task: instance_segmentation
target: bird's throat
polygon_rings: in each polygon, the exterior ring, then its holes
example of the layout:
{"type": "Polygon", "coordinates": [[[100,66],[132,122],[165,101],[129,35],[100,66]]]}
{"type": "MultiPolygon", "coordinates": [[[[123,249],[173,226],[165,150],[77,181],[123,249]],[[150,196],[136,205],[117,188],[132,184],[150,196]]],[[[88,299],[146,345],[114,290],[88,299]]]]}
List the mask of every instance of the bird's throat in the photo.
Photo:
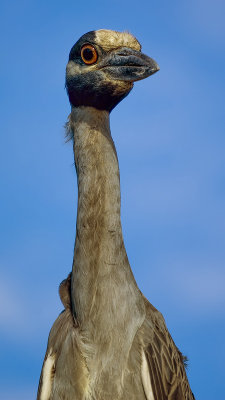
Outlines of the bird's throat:
{"type": "Polygon", "coordinates": [[[121,372],[125,367],[133,340],[138,329],[144,321],[145,313],[143,299],[134,279],[127,257],[123,241],[120,216],[120,185],[118,161],[114,144],[110,133],[108,112],[86,107],[72,109],[70,123],[74,138],[74,151],[78,182],[78,199],[77,222],[73,267],[71,282],[71,300],[73,312],[79,324],[85,344],[84,354],[90,373],[94,376],[96,371],[102,371],[99,379],[107,382],[112,370],[112,363],[118,366],[113,381],[117,388],[121,386],[121,372]],[[121,341],[121,333],[126,339],[121,341]]]}
{"type": "Polygon", "coordinates": [[[115,316],[118,312],[118,307],[122,306],[121,323],[124,324],[128,297],[133,314],[137,304],[138,290],[130,268],[123,240],[120,215],[120,182],[118,162],[115,147],[111,136],[109,124],[109,113],[89,107],[72,108],[70,122],[74,138],[74,152],[78,183],[78,203],[76,236],[72,278],[72,300],[73,310],[80,324],[90,332],[90,325],[87,329],[86,324],[100,326],[103,317],[109,320],[103,322],[107,325],[107,330],[110,329],[110,320],[115,322],[115,316]]]}
{"type": "Polygon", "coordinates": [[[76,236],[72,282],[73,300],[75,300],[74,308],[80,323],[96,311],[94,311],[96,296],[99,296],[100,284],[118,265],[121,261],[121,257],[126,256],[122,237],[120,217],[120,192],[119,171],[116,151],[111,137],[109,123],[109,113],[105,111],[100,111],[90,107],[72,108],[71,122],[74,138],[74,152],[78,183],[78,203],[76,236]]]}

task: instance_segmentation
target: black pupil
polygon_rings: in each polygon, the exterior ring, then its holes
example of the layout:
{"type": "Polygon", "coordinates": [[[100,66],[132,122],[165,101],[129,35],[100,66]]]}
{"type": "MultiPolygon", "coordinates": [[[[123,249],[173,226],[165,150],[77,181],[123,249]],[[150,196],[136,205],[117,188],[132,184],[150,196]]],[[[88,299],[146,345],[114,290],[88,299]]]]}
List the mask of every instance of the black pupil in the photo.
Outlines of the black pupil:
{"type": "Polygon", "coordinates": [[[89,48],[87,48],[83,50],[83,58],[88,61],[90,61],[93,57],[93,50],[89,48]]]}

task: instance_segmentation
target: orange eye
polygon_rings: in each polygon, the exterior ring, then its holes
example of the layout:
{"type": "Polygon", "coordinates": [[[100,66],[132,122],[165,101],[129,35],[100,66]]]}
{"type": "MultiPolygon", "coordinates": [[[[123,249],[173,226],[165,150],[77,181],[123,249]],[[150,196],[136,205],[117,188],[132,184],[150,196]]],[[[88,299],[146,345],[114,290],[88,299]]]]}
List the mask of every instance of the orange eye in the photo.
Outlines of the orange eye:
{"type": "Polygon", "coordinates": [[[89,65],[95,63],[97,60],[98,56],[97,52],[93,46],[88,44],[87,44],[83,46],[81,50],[81,57],[84,63],[89,65]]]}

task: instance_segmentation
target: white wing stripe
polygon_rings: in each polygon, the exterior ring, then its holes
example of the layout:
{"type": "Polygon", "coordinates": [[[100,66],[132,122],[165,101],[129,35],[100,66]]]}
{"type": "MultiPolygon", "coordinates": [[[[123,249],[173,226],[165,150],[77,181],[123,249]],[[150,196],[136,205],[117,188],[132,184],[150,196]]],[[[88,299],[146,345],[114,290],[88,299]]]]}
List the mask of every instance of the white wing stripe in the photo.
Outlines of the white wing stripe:
{"type": "Polygon", "coordinates": [[[42,384],[40,398],[40,400],[49,400],[51,393],[53,377],[53,370],[55,362],[55,355],[51,355],[51,349],[50,352],[45,362],[43,367],[42,384]]]}
{"type": "Polygon", "coordinates": [[[151,382],[150,377],[150,375],[146,358],[144,351],[142,349],[142,358],[141,373],[144,390],[147,400],[155,400],[153,394],[151,382]]]}

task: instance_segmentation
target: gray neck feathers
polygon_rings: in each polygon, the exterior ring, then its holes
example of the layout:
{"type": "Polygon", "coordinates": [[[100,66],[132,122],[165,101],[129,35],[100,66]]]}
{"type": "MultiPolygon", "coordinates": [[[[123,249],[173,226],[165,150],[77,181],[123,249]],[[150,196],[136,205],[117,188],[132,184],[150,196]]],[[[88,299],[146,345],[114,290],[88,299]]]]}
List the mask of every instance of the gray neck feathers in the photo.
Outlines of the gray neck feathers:
{"type": "Polygon", "coordinates": [[[72,109],[70,124],[74,137],[74,151],[78,182],[78,201],[77,224],[72,279],[72,306],[81,328],[88,341],[99,345],[99,353],[103,348],[106,353],[112,352],[111,357],[116,352],[117,362],[119,362],[118,351],[121,351],[121,363],[124,356],[124,349],[128,351],[129,347],[138,328],[144,320],[144,312],[143,301],[130,268],[123,241],[120,216],[120,183],[118,162],[115,147],[111,136],[109,124],[109,113],[105,111],[100,111],[90,107],[81,107],[72,109]],[[126,335],[126,344],[121,345],[121,335],[126,335]],[[120,345],[124,348],[117,349],[120,345]]]}

